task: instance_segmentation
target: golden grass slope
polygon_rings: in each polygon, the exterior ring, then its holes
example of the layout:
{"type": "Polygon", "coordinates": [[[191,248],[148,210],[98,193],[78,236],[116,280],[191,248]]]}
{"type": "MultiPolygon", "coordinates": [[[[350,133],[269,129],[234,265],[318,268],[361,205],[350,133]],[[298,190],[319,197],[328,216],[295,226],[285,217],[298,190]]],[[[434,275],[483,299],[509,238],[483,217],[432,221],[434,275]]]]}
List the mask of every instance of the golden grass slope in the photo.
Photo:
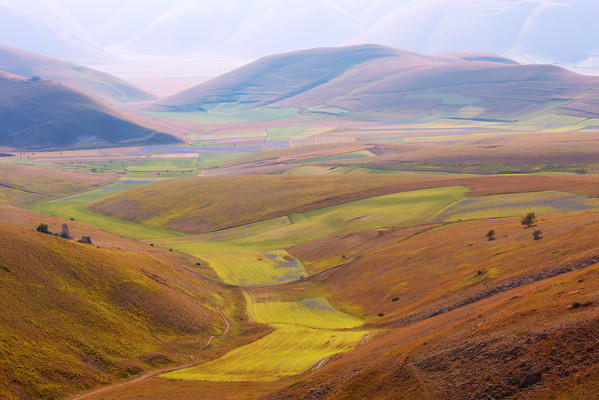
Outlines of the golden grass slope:
{"type": "Polygon", "coordinates": [[[354,173],[342,175],[305,176],[279,175],[231,176],[221,177],[195,177],[169,180],[140,186],[90,203],[87,208],[95,212],[130,221],[186,233],[202,233],[219,230],[299,212],[304,212],[376,196],[407,191],[445,186],[465,186],[471,189],[471,195],[493,194],[548,190],[559,190],[594,196],[599,194],[599,175],[553,175],[545,174],[484,176],[476,175],[407,173],[403,174],[370,174],[354,173]]]}
{"type": "MultiPolygon", "coordinates": [[[[205,344],[210,335],[222,333],[225,325],[218,308],[229,314],[234,308],[230,292],[183,268],[143,253],[101,248],[78,243],[0,222],[0,325],[0,399],[56,398],[151,367],[153,354],[169,341],[186,337],[205,344]]],[[[162,355],[157,358],[168,361],[170,356],[162,355]]]]}
{"type": "Polygon", "coordinates": [[[198,233],[218,230],[301,211],[306,211],[371,196],[370,190],[409,181],[411,177],[379,176],[368,177],[347,175],[338,177],[284,176],[197,177],[172,180],[162,183],[150,184],[91,203],[88,209],[118,218],[187,233],[198,233]]]}
{"type": "Polygon", "coordinates": [[[13,164],[0,161],[0,203],[15,205],[24,205],[41,200],[58,198],[94,189],[95,187],[104,185],[115,179],[111,176],[89,174],[52,170],[52,169],[13,164]]]}
{"type": "Polygon", "coordinates": [[[327,357],[352,350],[367,332],[346,329],[358,328],[363,323],[360,319],[338,311],[324,297],[303,299],[296,301],[255,302],[250,295],[246,293],[248,313],[254,321],[271,324],[276,330],[259,340],[231,351],[222,357],[199,366],[170,372],[162,376],[172,379],[239,382],[244,381],[270,381],[299,374],[314,366],[327,357]]]}

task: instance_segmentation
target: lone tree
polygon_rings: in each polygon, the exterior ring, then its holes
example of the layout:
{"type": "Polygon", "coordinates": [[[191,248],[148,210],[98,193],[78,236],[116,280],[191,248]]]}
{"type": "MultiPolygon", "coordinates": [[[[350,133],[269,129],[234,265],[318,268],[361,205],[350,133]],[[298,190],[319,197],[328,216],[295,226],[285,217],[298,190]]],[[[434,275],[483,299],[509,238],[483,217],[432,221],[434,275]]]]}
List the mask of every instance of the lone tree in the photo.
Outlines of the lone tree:
{"type": "Polygon", "coordinates": [[[37,231],[43,233],[48,234],[50,233],[48,229],[48,225],[43,223],[40,223],[36,229],[37,231]]]}
{"type": "Polygon", "coordinates": [[[533,239],[535,240],[539,240],[543,238],[541,230],[535,230],[533,233],[533,239]]]}
{"type": "Polygon", "coordinates": [[[493,230],[489,230],[486,235],[488,241],[492,241],[496,239],[495,236],[495,231],[493,230]]]}
{"type": "Polygon", "coordinates": [[[526,215],[527,216],[522,217],[521,222],[521,224],[529,228],[535,224],[537,218],[535,213],[533,212],[531,212],[526,215]]]}

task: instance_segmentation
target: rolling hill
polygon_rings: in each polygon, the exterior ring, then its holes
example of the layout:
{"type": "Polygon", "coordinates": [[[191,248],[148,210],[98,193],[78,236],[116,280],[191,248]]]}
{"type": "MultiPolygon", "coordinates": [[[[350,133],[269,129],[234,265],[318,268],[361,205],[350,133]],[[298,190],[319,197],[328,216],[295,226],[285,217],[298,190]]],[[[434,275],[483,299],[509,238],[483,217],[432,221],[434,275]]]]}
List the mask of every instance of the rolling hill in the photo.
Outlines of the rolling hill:
{"type": "Polygon", "coordinates": [[[155,99],[155,96],[140,89],[127,82],[108,74],[79,65],[1,45],[0,46],[0,69],[9,73],[29,78],[36,76],[42,79],[56,81],[69,86],[110,103],[118,103],[136,101],[146,101],[155,99]]]}
{"type": "Polygon", "coordinates": [[[83,93],[56,82],[44,80],[29,80],[19,76],[0,71],[0,145],[18,149],[59,149],[120,146],[180,142],[177,138],[140,125],[120,112],[83,93]]]}
{"type": "Polygon", "coordinates": [[[224,318],[217,310],[220,305],[227,314],[235,309],[233,293],[191,272],[173,260],[146,252],[138,246],[137,251],[102,248],[67,240],[0,222],[0,293],[2,297],[0,343],[0,397],[10,399],[59,398],[93,386],[171,363],[206,343],[211,335],[219,335],[226,329],[224,318]]]}
{"type": "MultiPolygon", "coordinates": [[[[308,374],[301,381],[260,399],[359,399],[365,396],[376,399],[402,398],[407,399],[550,399],[596,398],[598,356],[583,349],[595,347],[597,340],[596,276],[599,272],[597,250],[591,239],[599,227],[596,213],[580,213],[563,216],[544,216],[538,225],[547,235],[542,241],[535,241],[516,219],[477,221],[451,225],[438,229],[420,228],[421,232],[391,230],[335,237],[311,244],[294,253],[302,257],[320,256],[327,260],[333,254],[344,254],[348,256],[344,264],[318,276],[315,281],[285,286],[285,293],[311,290],[300,285],[324,285],[337,306],[345,305],[345,309],[363,313],[370,325],[385,329],[353,352],[331,360],[323,367],[308,374]],[[483,236],[490,228],[502,233],[496,241],[487,241],[483,236]]],[[[255,289],[254,297],[274,296],[269,289],[255,289]]]]}
{"type": "Polygon", "coordinates": [[[315,210],[357,200],[406,191],[451,186],[465,186],[471,189],[474,195],[558,189],[593,196],[598,193],[599,180],[596,175],[577,175],[571,176],[549,175],[498,176],[415,174],[375,174],[369,175],[356,173],[341,175],[263,175],[196,177],[175,179],[144,185],[111,195],[89,203],[86,207],[95,212],[125,220],[186,233],[202,233],[224,229],[297,213],[315,210]]]}
{"type": "Polygon", "coordinates": [[[210,109],[218,105],[244,109],[260,107],[275,108],[293,107],[308,111],[337,114],[356,112],[392,113],[401,116],[421,115],[487,120],[513,119],[524,114],[551,110],[557,113],[596,116],[599,109],[596,94],[599,87],[599,78],[580,75],[556,66],[546,65],[523,65],[506,58],[489,54],[465,53],[434,55],[422,55],[376,45],[362,45],[346,47],[313,49],[265,57],[255,62],[158,102],[153,108],[157,110],[192,111],[210,109]]]}

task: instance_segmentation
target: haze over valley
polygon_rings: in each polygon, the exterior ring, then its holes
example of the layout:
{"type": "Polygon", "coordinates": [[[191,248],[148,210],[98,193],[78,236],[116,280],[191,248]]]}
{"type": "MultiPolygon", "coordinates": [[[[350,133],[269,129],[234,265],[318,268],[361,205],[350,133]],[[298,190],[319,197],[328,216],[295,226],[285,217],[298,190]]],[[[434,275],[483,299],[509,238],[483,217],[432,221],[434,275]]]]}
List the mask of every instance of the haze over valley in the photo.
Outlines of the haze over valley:
{"type": "Polygon", "coordinates": [[[305,0],[176,0],[0,0],[0,383],[0,399],[176,399],[247,400],[318,399],[532,399],[599,399],[599,246],[599,90],[599,0],[305,0]]]}

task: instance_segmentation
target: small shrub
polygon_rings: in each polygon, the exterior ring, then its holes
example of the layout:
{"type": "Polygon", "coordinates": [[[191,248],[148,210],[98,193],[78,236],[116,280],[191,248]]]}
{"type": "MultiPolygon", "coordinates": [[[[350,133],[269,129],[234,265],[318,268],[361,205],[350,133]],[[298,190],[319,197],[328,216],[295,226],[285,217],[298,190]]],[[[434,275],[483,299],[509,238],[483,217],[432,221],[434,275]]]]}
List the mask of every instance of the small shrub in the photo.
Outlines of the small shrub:
{"type": "Polygon", "coordinates": [[[522,217],[521,222],[521,224],[529,228],[533,226],[536,222],[537,218],[535,213],[533,212],[531,212],[526,215],[527,216],[522,217]]]}
{"type": "Polygon", "coordinates": [[[153,247],[155,245],[152,243],[150,243],[150,246],[153,247]]]}
{"type": "Polygon", "coordinates": [[[171,252],[174,250],[171,248],[168,250],[171,252]]]}
{"type": "Polygon", "coordinates": [[[392,300],[392,302],[395,302],[399,300],[399,298],[397,297],[393,297],[392,300]]]}
{"type": "Polygon", "coordinates": [[[539,240],[543,238],[541,230],[535,230],[533,233],[533,239],[535,240],[539,240]]]}
{"type": "Polygon", "coordinates": [[[201,263],[200,262],[196,262],[195,265],[197,266],[201,266],[201,263]]]}
{"type": "Polygon", "coordinates": [[[43,233],[48,234],[50,233],[48,229],[48,225],[43,223],[40,223],[36,229],[37,231],[43,233]]]}
{"type": "Polygon", "coordinates": [[[573,309],[577,309],[577,308],[581,307],[581,303],[577,302],[575,302],[571,304],[571,308],[573,309]]]}
{"type": "Polygon", "coordinates": [[[378,314],[379,317],[383,317],[384,315],[385,314],[381,312],[379,313],[378,314]]]}
{"type": "Polygon", "coordinates": [[[486,235],[488,241],[492,241],[496,239],[495,236],[495,231],[492,229],[488,231],[486,235]]]}

